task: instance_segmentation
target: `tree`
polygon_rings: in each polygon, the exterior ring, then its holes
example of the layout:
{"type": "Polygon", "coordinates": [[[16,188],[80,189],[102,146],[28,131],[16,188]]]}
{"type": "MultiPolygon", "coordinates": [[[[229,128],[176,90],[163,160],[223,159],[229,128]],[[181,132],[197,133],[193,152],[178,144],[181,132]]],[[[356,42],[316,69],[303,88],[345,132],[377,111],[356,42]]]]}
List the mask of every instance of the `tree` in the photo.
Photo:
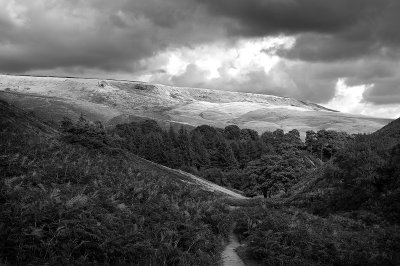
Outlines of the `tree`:
{"type": "Polygon", "coordinates": [[[190,166],[192,166],[194,158],[193,151],[187,130],[182,127],[181,128],[178,133],[177,140],[179,152],[181,155],[183,165],[190,166]]]}
{"type": "Polygon", "coordinates": [[[210,165],[210,158],[209,154],[207,150],[204,146],[203,141],[201,135],[197,132],[192,132],[191,135],[191,144],[193,148],[194,156],[194,164],[197,168],[198,170],[202,167],[206,167],[210,165]]]}
{"type": "Polygon", "coordinates": [[[203,142],[205,146],[205,148],[209,150],[213,150],[215,147],[217,143],[220,136],[218,135],[220,135],[215,128],[212,127],[207,125],[201,125],[203,126],[199,126],[194,129],[193,132],[198,132],[202,136],[204,141],[203,142]]]}
{"type": "Polygon", "coordinates": [[[171,144],[173,147],[177,147],[178,146],[177,137],[174,129],[171,124],[168,132],[168,136],[171,142],[171,144]]]}
{"type": "Polygon", "coordinates": [[[224,131],[224,135],[226,139],[231,140],[239,140],[241,135],[241,131],[239,127],[236,125],[230,125],[226,127],[225,127],[224,131]]]}
{"type": "Polygon", "coordinates": [[[305,144],[307,148],[307,150],[311,153],[313,153],[316,147],[317,143],[317,134],[313,131],[311,130],[306,132],[305,144]]]}
{"type": "Polygon", "coordinates": [[[259,138],[258,132],[254,130],[250,129],[242,129],[241,132],[241,139],[246,140],[258,140],[259,138]]]}
{"type": "Polygon", "coordinates": [[[296,129],[294,129],[285,134],[285,137],[286,141],[297,148],[301,148],[303,145],[303,143],[300,137],[300,134],[298,130],[296,129]]]}
{"type": "Polygon", "coordinates": [[[274,139],[279,140],[283,139],[284,135],[284,131],[281,129],[276,129],[273,133],[273,135],[274,139]]]}
{"type": "Polygon", "coordinates": [[[217,144],[217,146],[214,155],[213,161],[213,165],[222,169],[229,169],[238,165],[237,161],[233,153],[231,148],[224,139],[220,139],[220,140],[217,144]]]}

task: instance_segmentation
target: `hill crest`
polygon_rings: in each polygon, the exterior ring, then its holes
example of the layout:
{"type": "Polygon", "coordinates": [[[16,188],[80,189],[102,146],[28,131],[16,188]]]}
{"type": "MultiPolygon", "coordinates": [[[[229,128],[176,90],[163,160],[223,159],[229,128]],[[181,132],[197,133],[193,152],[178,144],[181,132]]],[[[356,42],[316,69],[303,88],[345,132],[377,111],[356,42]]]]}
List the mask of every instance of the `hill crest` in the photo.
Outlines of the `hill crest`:
{"type": "Polygon", "coordinates": [[[390,120],[357,115],[346,114],[325,108],[319,105],[285,97],[237,92],[181,87],[174,87],[158,84],[153,84],[136,81],[122,81],[106,79],[46,77],[0,75],[0,99],[10,102],[25,110],[32,110],[42,118],[46,120],[59,121],[65,116],[76,118],[83,113],[89,120],[98,120],[109,126],[145,118],[153,119],[167,126],[171,124],[176,125],[197,126],[205,124],[222,128],[228,125],[237,125],[242,128],[250,128],[261,132],[282,129],[286,131],[297,128],[303,136],[307,130],[329,129],[351,133],[372,132],[387,124],[390,120]]]}

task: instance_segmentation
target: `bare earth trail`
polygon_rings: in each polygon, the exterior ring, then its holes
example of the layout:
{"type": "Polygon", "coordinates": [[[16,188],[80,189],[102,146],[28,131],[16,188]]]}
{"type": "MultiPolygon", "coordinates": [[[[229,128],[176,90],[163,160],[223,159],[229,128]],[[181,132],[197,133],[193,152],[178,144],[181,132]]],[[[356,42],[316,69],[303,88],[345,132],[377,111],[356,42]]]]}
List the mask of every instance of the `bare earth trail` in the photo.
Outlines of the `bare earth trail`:
{"type": "Polygon", "coordinates": [[[229,242],[222,253],[222,265],[225,266],[245,266],[245,264],[235,251],[240,245],[240,244],[236,236],[233,232],[231,232],[229,238],[229,242]]]}
{"type": "MultiPolygon", "coordinates": [[[[222,266],[245,266],[245,264],[239,256],[235,251],[240,245],[236,235],[233,232],[233,228],[236,226],[232,226],[232,229],[229,236],[229,242],[225,247],[223,251],[221,256],[222,260],[222,266]]],[[[205,180],[189,173],[184,172],[180,170],[173,170],[189,177],[198,184],[202,186],[207,190],[216,191],[226,194],[233,198],[238,199],[248,199],[248,198],[230,190],[211,182],[205,180]]]]}
{"type": "MultiPolygon", "coordinates": [[[[236,226],[232,226],[232,229],[229,236],[229,241],[222,253],[221,257],[223,266],[245,266],[245,264],[239,256],[235,251],[240,245],[236,235],[233,232],[233,228],[236,226]]],[[[184,172],[180,170],[174,170],[191,178],[198,184],[202,186],[208,190],[214,191],[218,191],[226,194],[236,199],[248,199],[248,198],[230,190],[211,182],[207,181],[189,173],[184,172]]]]}

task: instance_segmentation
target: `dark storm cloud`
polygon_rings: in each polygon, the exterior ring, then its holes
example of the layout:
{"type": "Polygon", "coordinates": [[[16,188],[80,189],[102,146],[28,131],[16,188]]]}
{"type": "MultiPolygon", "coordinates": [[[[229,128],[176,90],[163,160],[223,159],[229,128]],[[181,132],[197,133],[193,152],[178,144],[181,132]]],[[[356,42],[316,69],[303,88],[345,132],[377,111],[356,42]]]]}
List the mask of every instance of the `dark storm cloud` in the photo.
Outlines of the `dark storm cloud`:
{"type": "Polygon", "coordinates": [[[111,71],[130,71],[139,65],[139,60],[149,57],[160,51],[169,47],[177,47],[191,43],[199,43],[212,40],[217,36],[221,36],[222,29],[215,26],[211,18],[206,18],[201,8],[190,1],[178,0],[163,1],[159,0],[144,0],[134,1],[118,0],[114,1],[102,0],[74,1],[22,1],[0,0],[3,9],[0,13],[0,71],[9,72],[19,72],[38,69],[50,69],[58,67],[81,67],[94,68],[111,71]]]}
{"type": "Polygon", "coordinates": [[[368,88],[364,94],[364,101],[379,104],[385,104],[400,103],[400,71],[400,63],[395,61],[366,58],[362,58],[357,60],[330,62],[317,62],[293,61],[289,60],[283,61],[274,68],[287,74],[296,86],[297,89],[293,91],[290,96],[302,99],[306,99],[321,103],[325,103],[332,99],[335,93],[336,84],[339,78],[344,79],[346,86],[352,86],[367,85],[368,88]]]}
{"type": "Polygon", "coordinates": [[[205,42],[223,38],[225,29],[232,35],[249,37],[282,34],[293,34],[298,36],[294,49],[287,51],[281,51],[280,55],[290,58],[311,61],[329,61],[350,59],[373,53],[392,57],[400,41],[400,37],[398,33],[400,1],[392,0],[252,0],[143,0],[130,1],[124,0],[109,1],[105,0],[71,1],[21,1],[1,0],[6,7],[0,17],[0,40],[1,70],[21,71],[38,67],[47,68],[66,66],[84,66],[105,69],[132,69],[132,63],[172,46],[193,45],[199,42],[205,42]],[[19,16],[25,20],[24,25],[12,22],[19,16]]]}
{"type": "Polygon", "coordinates": [[[198,0],[207,5],[212,13],[230,18],[237,22],[233,24],[230,29],[232,34],[237,34],[262,36],[267,34],[317,32],[323,33],[330,32],[338,32],[356,23],[360,17],[364,15],[371,5],[376,7],[378,1],[370,0],[338,0],[334,1],[328,0],[249,0],[245,1],[239,0],[198,0]]]}
{"type": "Polygon", "coordinates": [[[397,28],[400,23],[400,1],[394,0],[298,0],[251,0],[247,1],[237,0],[197,0],[207,5],[210,12],[233,20],[228,30],[232,35],[251,36],[261,36],[279,34],[293,34],[299,36],[294,48],[286,53],[281,53],[289,58],[311,61],[328,61],[350,59],[373,53],[380,55],[391,54],[393,48],[397,53],[397,47],[400,42],[400,35],[397,28]]]}
{"type": "Polygon", "coordinates": [[[315,94],[310,99],[325,101],[333,95],[338,78],[345,78],[348,85],[373,84],[364,95],[364,100],[379,104],[392,103],[400,103],[400,77],[398,63],[400,59],[400,34],[399,30],[400,20],[400,1],[396,0],[253,0],[246,1],[235,0],[197,0],[207,6],[209,11],[214,14],[231,20],[228,30],[232,36],[260,36],[286,34],[297,36],[296,43],[291,49],[279,51],[278,55],[291,60],[298,60],[298,63],[286,69],[287,73],[297,86],[299,94],[306,95],[313,90],[315,94]],[[309,80],[303,80],[304,75],[309,80]]]}
{"type": "Polygon", "coordinates": [[[398,76],[386,79],[381,80],[377,82],[370,88],[366,90],[363,96],[364,100],[370,102],[377,104],[393,104],[400,103],[400,74],[398,76]]]}
{"type": "Polygon", "coordinates": [[[101,73],[116,72],[132,73],[165,67],[168,57],[159,62],[151,59],[161,52],[170,49],[189,47],[221,40],[229,40],[233,47],[237,39],[270,36],[282,34],[296,37],[295,45],[289,49],[280,49],[277,54],[284,58],[268,75],[261,69],[254,69],[235,78],[225,75],[222,66],[219,78],[207,79],[209,73],[190,62],[185,72],[172,77],[163,72],[148,72],[171,84],[284,95],[319,102],[326,102],[334,96],[337,79],[344,78],[347,85],[374,84],[364,93],[364,100],[376,103],[400,103],[399,47],[400,1],[396,0],[165,0],[61,0],[55,1],[39,0],[0,0],[0,72],[18,72],[72,69],[97,71],[101,73]]]}
{"type": "Polygon", "coordinates": [[[297,37],[295,46],[291,49],[278,52],[279,55],[291,59],[299,59],[312,62],[325,61],[342,61],[356,59],[374,53],[374,44],[363,40],[348,40],[344,39],[339,36],[323,34],[304,34],[297,37]]]}

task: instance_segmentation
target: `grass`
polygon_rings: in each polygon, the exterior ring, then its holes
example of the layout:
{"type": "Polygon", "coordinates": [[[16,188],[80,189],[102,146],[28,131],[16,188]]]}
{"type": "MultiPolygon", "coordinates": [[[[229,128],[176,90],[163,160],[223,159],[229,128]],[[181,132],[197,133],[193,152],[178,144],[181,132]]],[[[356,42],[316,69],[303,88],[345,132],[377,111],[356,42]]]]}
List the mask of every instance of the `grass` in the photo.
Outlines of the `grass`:
{"type": "Polygon", "coordinates": [[[118,151],[107,152],[64,143],[57,139],[3,132],[0,137],[0,262],[7,264],[47,264],[52,265],[79,264],[83,265],[92,264],[118,265],[122,264],[139,265],[213,265],[219,258],[223,240],[227,237],[231,223],[227,206],[219,201],[216,196],[163,174],[154,169],[143,169],[129,152],[118,151]]]}
{"type": "Polygon", "coordinates": [[[291,207],[271,207],[265,206],[236,209],[234,216],[237,223],[235,231],[244,245],[242,252],[245,257],[264,265],[398,265],[400,261],[400,233],[398,227],[394,226],[390,227],[368,226],[359,220],[355,220],[338,215],[334,215],[324,218],[310,214],[302,210],[291,207]]]}
{"type": "Polygon", "coordinates": [[[21,116],[11,116],[1,122],[0,133],[0,264],[16,265],[214,265],[219,262],[223,243],[235,221],[235,231],[244,245],[239,252],[254,262],[263,265],[400,265],[400,234],[398,226],[381,223],[369,223],[364,219],[358,219],[363,215],[332,214],[322,217],[308,213],[306,209],[316,196],[324,197],[324,194],[314,195],[316,186],[321,182],[319,177],[306,179],[289,191],[289,196],[285,198],[224,199],[215,194],[203,191],[196,186],[186,183],[156,164],[147,163],[117,146],[110,147],[107,141],[94,142],[84,138],[75,139],[59,138],[49,130],[46,134],[32,119],[23,120],[21,116]],[[287,206],[291,204],[303,205],[302,209],[287,206]],[[240,208],[228,208],[233,205],[240,208]]]}

